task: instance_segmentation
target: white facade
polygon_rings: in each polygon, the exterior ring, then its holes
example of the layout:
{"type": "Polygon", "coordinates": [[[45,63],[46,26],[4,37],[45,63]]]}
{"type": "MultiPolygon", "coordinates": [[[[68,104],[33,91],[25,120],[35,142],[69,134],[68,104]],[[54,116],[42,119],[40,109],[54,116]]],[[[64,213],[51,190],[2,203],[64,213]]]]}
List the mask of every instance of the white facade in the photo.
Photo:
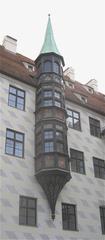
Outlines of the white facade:
{"type": "Polygon", "coordinates": [[[105,117],[86,108],[70,102],[66,102],[66,107],[79,112],[80,113],[81,127],[81,131],[73,130],[75,129],[68,128],[68,147],[70,153],[70,148],[80,151],[84,153],[85,170],[87,174],[81,174],[71,171],[72,178],[65,186],[59,195],[56,207],[56,216],[54,221],[52,220],[49,206],[45,194],[35,177],[35,166],[34,162],[35,154],[35,141],[34,137],[35,123],[35,88],[16,80],[1,74],[0,77],[0,133],[1,138],[0,141],[0,188],[1,192],[0,201],[0,212],[1,223],[0,227],[1,233],[0,240],[8,239],[29,240],[105,240],[105,235],[102,235],[99,207],[105,205],[105,180],[94,177],[93,157],[99,158],[105,160],[105,137],[101,138],[94,137],[90,134],[89,117],[95,118],[100,121],[101,127],[105,127],[105,117]],[[35,227],[19,225],[19,196],[24,196],[37,198],[37,226],[35,227]],[[24,151],[24,158],[19,158],[5,154],[6,129],[8,128],[25,134],[24,151]],[[63,203],[75,204],[77,211],[76,215],[77,221],[77,231],[63,230],[62,225],[62,209],[61,204],[63,203]],[[8,102],[9,86],[11,85],[24,90],[26,94],[25,99],[25,112],[12,107],[8,106],[8,102]]]}

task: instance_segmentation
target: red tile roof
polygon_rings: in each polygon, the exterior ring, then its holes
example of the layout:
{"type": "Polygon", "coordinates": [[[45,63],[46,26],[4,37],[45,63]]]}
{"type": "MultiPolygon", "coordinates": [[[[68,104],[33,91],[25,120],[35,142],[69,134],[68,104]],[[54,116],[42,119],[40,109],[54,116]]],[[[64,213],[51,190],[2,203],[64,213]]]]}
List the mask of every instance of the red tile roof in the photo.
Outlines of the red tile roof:
{"type": "Polygon", "coordinates": [[[0,46],[0,72],[7,75],[11,77],[13,77],[17,79],[26,83],[34,86],[35,84],[35,79],[34,81],[33,77],[35,74],[35,72],[31,73],[24,65],[23,62],[26,62],[30,64],[34,65],[34,61],[24,56],[17,53],[16,54],[12,53],[7,50],[2,46],[0,46]]]}
{"type": "MultiPolygon", "coordinates": [[[[34,61],[22,55],[17,53],[15,54],[8,51],[2,46],[0,46],[0,72],[6,75],[11,77],[28,84],[34,86],[36,86],[35,76],[37,71],[31,72],[24,66],[23,62],[25,62],[34,65],[34,61]]],[[[102,93],[96,92],[91,93],[84,87],[86,86],[76,81],[73,82],[74,88],[71,88],[66,86],[65,89],[65,93],[66,99],[79,105],[90,109],[103,115],[105,115],[105,95],[101,94],[102,93]],[[83,103],[79,97],[78,99],[78,94],[82,96],[85,96],[87,100],[87,102],[83,103]]],[[[69,78],[64,76],[64,78],[65,82],[70,80],[69,78]]]]}
{"type": "Polygon", "coordinates": [[[88,108],[103,115],[105,115],[105,95],[101,93],[93,91],[93,93],[90,93],[88,90],[88,85],[86,90],[86,85],[84,85],[76,81],[74,81],[74,88],[67,87],[66,85],[65,90],[66,99],[73,102],[86,108],[88,108]],[[86,97],[87,101],[83,103],[82,99],[78,97],[78,95],[82,97],[86,97]]]}

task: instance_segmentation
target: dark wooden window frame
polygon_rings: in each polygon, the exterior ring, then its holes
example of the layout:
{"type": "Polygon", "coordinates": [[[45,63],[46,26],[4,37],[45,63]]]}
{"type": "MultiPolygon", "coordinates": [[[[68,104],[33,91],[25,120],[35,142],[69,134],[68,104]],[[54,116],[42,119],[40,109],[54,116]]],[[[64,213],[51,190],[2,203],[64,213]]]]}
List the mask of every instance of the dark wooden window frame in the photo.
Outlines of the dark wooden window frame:
{"type": "Polygon", "coordinates": [[[105,160],[100,159],[95,157],[93,157],[94,172],[95,177],[98,178],[105,179],[105,160]],[[104,171],[104,175],[103,177],[103,173],[104,171]]]}
{"type": "Polygon", "coordinates": [[[60,152],[64,153],[66,150],[64,152],[64,145],[67,145],[65,144],[64,143],[64,135],[63,131],[60,131],[55,128],[55,124],[54,123],[53,128],[47,129],[45,130],[44,128],[43,132],[45,135],[45,132],[53,132],[53,134],[52,138],[47,138],[46,140],[45,136],[43,137],[44,147],[44,153],[45,151],[45,143],[47,142],[48,143],[53,142],[53,150],[54,152],[60,152]],[[56,133],[58,132],[62,134],[62,139],[57,136],[56,133]],[[62,148],[63,148],[61,152],[60,150],[58,151],[58,146],[59,148],[60,149],[61,146],[58,145],[60,145],[62,144],[62,148]]]}
{"type": "Polygon", "coordinates": [[[19,203],[19,224],[22,225],[32,226],[33,227],[37,226],[37,199],[32,197],[20,196],[19,203]],[[30,224],[28,223],[29,217],[34,218],[35,224],[30,224]],[[29,205],[28,207],[29,203],[30,200],[34,201],[35,207],[29,207],[29,205]],[[33,210],[33,211],[35,215],[35,219],[33,216],[29,216],[29,211],[27,210],[33,210]],[[22,206],[21,202],[22,198],[25,199],[26,203],[26,206],[22,206]],[[25,214],[22,215],[21,212],[23,209],[25,214]],[[21,221],[21,217],[25,218],[24,219],[24,222],[21,221]]]}
{"type": "Polygon", "coordinates": [[[60,91],[55,89],[56,88],[44,88],[44,89],[38,92],[37,95],[36,99],[37,105],[37,106],[41,107],[39,106],[45,106],[43,107],[49,106],[53,106],[61,108],[64,108],[65,107],[64,102],[64,97],[60,91]],[[58,93],[60,97],[58,97],[54,94],[58,93]],[[51,93],[49,94],[47,96],[47,93],[51,93]]]}
{"type": "Polygon", "coordinates": [[[93,136],[100,138],[101,138],[101,132],[100,125],[100,121],[91,117],[89,117],[90,130],[90,134],[93,136]]]}
{"type": "Polygon", "coordinates": [[[70,149],[71,161],[71,170],[77,173],[84,174],[85,174],[85,170],[84,157],[84,153],[81,151],[79,151],[75,149],[70,149]],[[82,157],[83,158],[81,158],[76,155],[80,154],[82,157]],[[73,165],[73,164],[73,160],[75,163],[75,169],[73,165]],[[72,153],[73,151],[76,156],[74,157],[72,153]],[[83,170],[84,171],[81,171],[81,167],[83,170]],[[81,165],[82,162],[82,167],[81,165]]]}
{"type": "Polygon", "coordinates": [[[21,89],[11,85],[10,84],[9,89],[8,103],[8,104],[11,108],[12,107],[19,109],[18,110],[24,111],[25,109],[25,91],[21,89]],[[10,105],[10,95],[15,96],[15,102],[14,100],[15,105],[14,103],[15,106],[10,105]],[[23,104],[20,104],[24,107],[22,108],[24,109],[18,108],[18,99],[23,99],[23,104]],[[10,92],[11,87],[12,88],[16,90],[16,94],[12,92],[10,92]],[[18,91],[22,92],[24,95],[24,97],[18,95],[18,91]]]}
{"type": "Polygon", "coordinates": [[[62,222],[63,228],[64,230],[68,230],[77,231],[77,221],[76,214],[77,216],[76,211],[76,205],[72,204],[64,203],[62,203],[62,222]],[[74,220],[74,225],[72,225],[72,220],[74,220]],[[73,213],[72,211],[73,208],[73,213]],[[66,225],[65,223],[66,221],[66,225]]]}
{"type": "Polygon", "coordinates": [[[12,129],[8,129],[7,127],[6,132],[6,138],[5,149],[5,153],[9,155],[21,158],[25,157],[24,156],[24,133],[19,132],[12,129]],[[15,154],[15,152],[16,146],[15,148],[16,144],[17,143],[21,143],[22,145],[22,156],[19,156],[15,154]],[[7,140],[9,140],[13,142],[13,154],[8,153],[6,149],[7,147],[7,140]],[[23,136],[23,141],[17,140],[16,138],[16,134],[19,134],[23,136]],[[14,134],[14,138],[8,137],[7,135],[8,131],[15,133],[14,134]]]}
{"type": "MultiPolygon", "coordinates": [[[[71,118],[72,122],[72,126],[71,127],[69,123],[68,123],[68,127],[69,127],[76,130],[81,131],[81,124],[80,117],[80,113],[76,111],[69,108],[67,108],[68,119],[69,118],[71,118]],[[79,124],[78,128],[76,127],[75,120],[77,121],[77,119],[79,124]],[[68,111],[71,111],[71,115],[69,115],[68,111]],[[79,117],[75,117],[74,114],[77,114],[78,116],[79,117]]],[[[67,121],[69,122],[69,120],[67,121]]]]}
{"type": "Polygon", "coordinates": [[[101,206],[99,207],[100,211],[100,215],[101,223],[102,234],[105,234],[105,206],[101,206]]]}

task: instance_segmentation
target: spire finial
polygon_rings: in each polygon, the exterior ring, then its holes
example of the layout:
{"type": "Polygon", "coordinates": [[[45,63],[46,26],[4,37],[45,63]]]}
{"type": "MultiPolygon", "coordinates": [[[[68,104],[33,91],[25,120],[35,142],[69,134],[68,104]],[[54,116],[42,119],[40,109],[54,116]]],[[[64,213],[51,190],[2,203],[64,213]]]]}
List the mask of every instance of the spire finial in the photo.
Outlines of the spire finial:
{"type": "Polygon", "coordinates": [[[50,17],[50,13],[49,12],[48,17],[50,17]]]}

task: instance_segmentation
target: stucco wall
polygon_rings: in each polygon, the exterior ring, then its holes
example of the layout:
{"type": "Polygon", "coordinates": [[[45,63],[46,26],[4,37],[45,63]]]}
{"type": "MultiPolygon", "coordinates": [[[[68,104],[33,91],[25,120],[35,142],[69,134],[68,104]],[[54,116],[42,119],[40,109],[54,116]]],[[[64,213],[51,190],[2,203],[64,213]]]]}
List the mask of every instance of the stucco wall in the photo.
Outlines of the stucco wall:
{"type": "Polygon", "coordinates": [[[35,90],[34,88],[8,77],[1,75],[0,80],[1,87],[0,92],[0,137],[1,135],[0,144],[0,175],[1,179],[0,183],[1,193],[0,199],[1,209],[0,207],[1,215],[1,239],[38,240],[104,240],[104,235],[102,237],[99,210],[99,205],[105,205],[105,180],[99,179],[94,177],[93,164],[92,158],[93,156],[101,158],[105,160],[105,140],[99,139],[91,136],[90,134],[88,116],[101,120],[101,126],[105,126],[105,119],[99,115],[86,110],[83,108],[78,107],[71,103],[67,102],[67,106],[72,109],[80,112],[81,120],[81,126],[82,130],[81,132],[68,128],[68,147],[76,149],[84,152],[86,175],[84,175],[72,172],[72,179],[66,185],[60,194],[56,206],[56,217],[53,223],[51,219],[50,209],[45,195],[42,189],[35,179],[34,161],[35,153],[34,147],[35,145],[34,139],[35,117],[35,90]],[[19,196],[22,195],[37,198],[37,227],[23,226],[19,224],[19,196]],[[21,132],[25,134],[25,150],[24,158],[18,158],[5,154],[5,147],[6,127],[21,132]],[[62,229],[62,214],[61,203],[64,202],[78,205],[77,206],[77,213],[78,231],[66,231],[62,229]],[[25,111],[21,111],[17,109],[8,106],[8,99],[9,85],[13,85],[26,91],[26,98],[25,111]]]}

